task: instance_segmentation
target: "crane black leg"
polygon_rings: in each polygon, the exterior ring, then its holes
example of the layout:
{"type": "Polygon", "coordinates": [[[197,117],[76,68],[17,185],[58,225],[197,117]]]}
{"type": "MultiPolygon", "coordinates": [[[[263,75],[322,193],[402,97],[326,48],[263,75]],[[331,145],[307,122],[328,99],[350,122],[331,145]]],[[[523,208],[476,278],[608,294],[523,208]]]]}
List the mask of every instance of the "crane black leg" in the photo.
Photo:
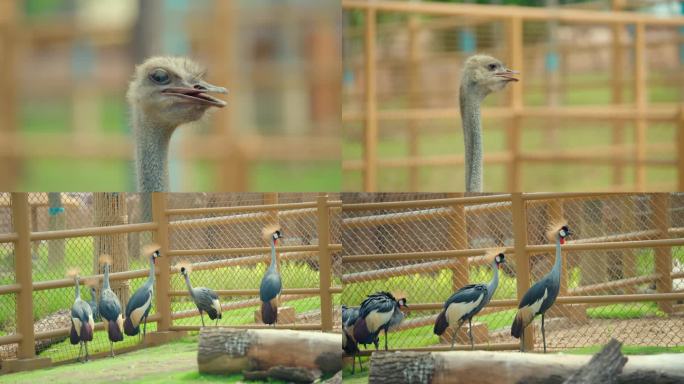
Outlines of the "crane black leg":
{"type": "Polygon", "coordinates": [[[541,316],[542,322],[541,326],[543,341],[543,345],[544,353],[546,353],[546,348],[545,335],[544,320],[544,316],[543,312],[541,316]]]}
{"type": "Polygon", "coordinates": [[[110,356],[112,357],[116,356],[114,354],[113,347],[113,343],[114,342],[110,341],[110,356]]]}
{"type": "Polygon", "coordinates": [[[451,345],[451,349],[454,349],[456,334],[457,331],[452,327],[452,332],[451,345]]]}
{"type": "Polygon", "coordinates": [[[358,357],[360,368],[361,372],[363,369],[361,355],[357,355],[358,357]]]}
{"type": "Polygon", "coordinates": [[[79,353],[77,358],[77,362],[80,362],[81,360],[81,355],[83,347],[83,341],[82,341],[78,344],[80,344],[79,353]]]}
{"type": "Polygon", "coordinates": [[[143,327],[143,342],[145,341],[146,333],[146,325],[147,317],[145,317],[143,327]]]}
{"type": "Polygon", "coordinates": [[[355,372],[356,355],[354,355],[356,354],[352,355],[352,372],[350,373],[354,374],[355,372]]]}
{"type": "Polygon", "coordinates": [[[388,349],[387,334],[387,329],[384,330],[385,340],[385,351],[389,350],[388,349]]]}
{"type": "Polygon", "coordinates": [[[524,335],[525,332],[524,329],[521,332],[520,344],[520,348],[521,352],[525,352],[524,335]]]}
{"type": "Polygon", "coordinates": [[[203,315],[201,311],[200,314],[202,323],[202,327],[203,327],[205,326],[203,318],[203,315]]]}
{"type": "Polygon", "coordinates": [[[472,325],[471,320],[473,319],[469,319],[469,333],[471,345],[471,350],[475,349],[474,348],[474,344],[472,332],[472,325]]]}
{"type": "Polygon", "coordinates": [[[89,360],[89,356],[88,351],[87,344],[88,343],[84,342],[85,350],[85,358],[84,362],[90,361],[89,360]]]}

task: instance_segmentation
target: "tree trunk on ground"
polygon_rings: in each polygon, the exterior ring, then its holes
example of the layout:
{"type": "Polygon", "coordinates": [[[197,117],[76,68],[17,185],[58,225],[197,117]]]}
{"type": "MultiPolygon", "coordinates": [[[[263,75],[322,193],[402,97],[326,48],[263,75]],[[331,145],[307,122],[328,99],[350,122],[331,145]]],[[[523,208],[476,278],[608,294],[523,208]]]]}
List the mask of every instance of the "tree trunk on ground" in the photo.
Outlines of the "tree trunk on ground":
{"type": "Polygon", "coordinates": [[[198,367],[200,373],[223,374],[240,373],[244,371],[268,371],[275,367],[279,367],[278,373],[286,372],[288,368],[297,368],[310,371],[318,371],[324,375],[333,374],[342,369],[342,358],[341,339],[339,334],[324,333],[312,331],[299,331],[279,329],[275,330],[267,329],[251,330],[241,329],[208,327],[201,330],[200,334],[198,354],[198,367]]]}
{"type": "MultiPolygon", "coordinates": [[[[94,251],[94,274],[100,274],[104,273],[104,268],[99,265],[99,256],[103,254],[109,254],[112,258],[112,265],[109,272],[116,272],[127,271],[129,266],[127,233],[96,236],[95,238],[94,251]]],[[[128,224],[125,193],[94,193],[94,223],[95,227],[128,224]]],[[[111,288],[119,298],[124,307],[129,296],[129,281],[125,280],[119,280],[117,281],[111,281],[111,288]]]]}
{"type": "MultiPolygon", "coordinates": [[[[409,383],[422,382],[417,379],[432,378],[428,382],[433,384],[444,383],[480,383],[487,384],[526,383],[561,383],[590,361],[590,356],[504,352],[476,351],[451,351],[449,352],[374,352],[371,358],[369,383],[409,383]]],[[[657,355],[631,356],[618,383],[623,383],[622,378],[639,377],[646,377],[649,371],[655,373],[648,377],[656,377],[657,374],[684,380],[684,366],[681,354],[661,354],[657,355]]]]}
{"type": "Polygon", "coordinates": [[[622,343],[612,338],[609,343],[604,346],[602,350],[591,358],[590,362],[580,369],[567,379],[564,383],[568,384],[601,383],[610,384],[615,382],[617,377],[621,372],[628,359],[622,355],[621,350],[622,343]]]}

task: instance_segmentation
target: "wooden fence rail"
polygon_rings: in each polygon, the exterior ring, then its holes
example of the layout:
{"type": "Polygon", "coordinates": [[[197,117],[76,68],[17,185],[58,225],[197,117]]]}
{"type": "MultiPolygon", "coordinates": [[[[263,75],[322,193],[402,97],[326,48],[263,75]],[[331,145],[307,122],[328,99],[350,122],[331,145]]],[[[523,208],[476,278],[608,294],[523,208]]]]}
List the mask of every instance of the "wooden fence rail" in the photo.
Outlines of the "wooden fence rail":
{"type": "Polygon", "coordinates": [[[379,13],[408,14],[407,42],[410,59],[403,59],[409,69],[410,99],[416,99],[416,66],[420,65],[420,56],[416,51],[415,42],[420,31],[416,24],[415,16],[450,16],[468,20],[498,21],[505,24],[507,61],[510,67],[525,73],[523,51],[531,49],[523,44],[523,23],[530,21],[562,22],[566,25],[598,24],[608,26],[618,33],[612,45],[614,73],[611,80],[613,95],[612,104],[598,107],[584,106],[529,106],[524,103],[522,86],[512,87],[506,107],[483,108],[484,118],[506,118],[506,138],[503,152],[485,154],[484,161],[489,164],[503,164],[506,168],[506,191],[522,191],[522,168],[525,164],[574,162],[611,165],[613,170],[613,191],[671,190],[674,185],[659,185],[646,183],[646,167],[664,167],[677,170],[677,187],[684,189],[684,109],[684,104],[649,104],[646,59],[647,43],[645,37],[647,27],[684,27],[684,17],[662,18],[646,14],[619,11],[607,12],[584,10],[426,2],[342,0],[343,11],[362,13],[364,17],[363,38],[364,47],[361,73],[364,79],[362,108],[354,111],[343,110],[342,123],[363,122],[362,155],[361,160],[343,159],[343,171],[362,171],[362,190],[370,192],[388,188],[377,185],[380,168],[396,168],[407,169],[410,176],[407,190],[414,191],[419,189],[417,172],[420,167],[446,167],[463,165],[463,157],[458,155],[418,155],[419,136],[415,121],[446,119],[458,120],[460,114],[457,108],[417,108],[414,103],[405,108],[379,109],[378,69],[386,61],[379,61],[377,43],[379,27],[377,19],[379,13]],[[535,153],[523,150],[521,140],[525,119],[538,118],[607,121],[612,122],[613,145],[598,151],[574,150],[535,153]],[[408,156],[382,159],[378,153],[380,121],[405,121],[409,133],[408,156]],[[677,148],[667,145],[675,155],[671,158],[652,158],[646,155],[651,151],[656,152],[646,138],[648,123],[655,121],[675,124],[676,137],[672,141],[677,148]],[[622,57],[625,51],[619,35],[628,26],[634,26],[634,69],[631,80],[634,93],[634,103],[627,105],[622,100],[624,61],[622,57]],[[633,122],[635,127],[634,144],[625,143],[623,122],[633,122]],[[624,183],[622,172],[625,166],[634,166],[634,182],[630,185],[624,183]]]}
{"type": "MultiPolygon", "coordinates": [[[[14,232],[0,235],[0,243],[13,243],[16,283],[0,286],[0,295],[16,294],[16,316],[17,332],[0,337],[0,345],[17,344],[17,360],[2,361],[3,372],[42,367],[51,363],[48,359],[36,357],[34,341],[68,335],[69,328],[57,329],[46,332],[34,332],[34,292],[72,287],[74,281],[68,278],[33,282],[31,242],[39,241],[143,232],[151,232],[163,255],[157,262],[155,296],[155,314],[150,316],[150,321],[157,322],[157,330],[151,337],[163,335],[183,330],[198,330],[197,326],[174,324],[174,320],[197,316],[197,310],[172,311],[171,299],[188,296],[187,291],[174,290],[171,286],[171,276],[179,271],[172,263],[173,258],[218,255],[229,257],[221,260],[191,262],[199,270],[211,270],[231,266],[253,266],[268,260],[269,247],[254,247],[211,249],[172,249],[170,228],[180,229],[197,228],[197,221],[208,220],[210,224],[203,224],[199,227],[235,222],[232,217],[243,215],[274,215],[278,217],[310,216],[316,224],[316,234],[319,240],[317,245],[287,246],[277,247],[283,261],[312,260],[318,261],[319,283],[317,288],[283,288],[283,302],[304,297],[320,297],[321,303],[320,323],[314,324],[285,324],[278,327],[332,332],[334,324],[333,295],[342,293],[342,288],[333,281],[332,254],[341,251],[342,246],[333,242],[331,222],[333,213],[338,214],[342,203],[322,193],[312,202],[225,207],[181,209],[168,209],[168,194],[153,192],[151,200],[152,221],[148,223],[128,224],[42,232],[31,231],[29,224],[30,216],[30,205],[27,193],[12,193],[10,205],[14,232]],[[221,217],[199,218],[199,216],[218,213],[226,215],[221,217]],[[181,215],[187,218],[171,221],[172,217],[181,215]]],[[[110,281],[127,281],[148,276],[148,268],[110,273],[110,281]]],[[[258,289],[216,289],[220,296],[258,296],[258,289]]],[[[223,304],[224,311],[250,307],[258,305],[258,299],[249,299],[223,304]]],[[[81,279],[99,282],[103,279],[103,274],[85,274],[81,279]]],[[[261,328],[258,324],[237,326],[248,328],[261,328]]],[[[98,323],[96,330],[103,328],[98,323]]]]}

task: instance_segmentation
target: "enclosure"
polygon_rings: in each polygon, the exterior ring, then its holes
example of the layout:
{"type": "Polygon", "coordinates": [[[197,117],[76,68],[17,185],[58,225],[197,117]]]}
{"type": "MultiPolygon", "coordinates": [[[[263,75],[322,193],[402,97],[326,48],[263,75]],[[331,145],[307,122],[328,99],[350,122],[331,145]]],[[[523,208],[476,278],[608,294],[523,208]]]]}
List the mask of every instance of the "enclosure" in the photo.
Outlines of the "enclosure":
{"type": "Polygon", "coordinates": [[[331,1],[274,3],[246,1],[134,0],[113,0],[79,1],[3,0],[0,4],[0,110],[0,190],[91,190],[127,191],[135,189],[130,164],[133,157],[132,133],[125,93],[136,65],[155,55],[188,56],[207,68],[207,81],[229,88],[228,105],[205,121],[177,130],[171,145],[171,186],[174,191],[311,191],[339,189],[340,138],[339,133],[340,89],[339,33],[336,21],[340,6],[331,1]]]}
{"type": "MultiPolygon", "coordinates": [[[[522,296],[533,283],[549,272],[553,263],[555,246],[546,237],[547,225],[558,219],[565,218],[573,234],[562,248],[563,258],[560,294],[554,306],[546,315],[546,341],[550,350],[592,350],[614,337],[623,342],[626,349],[654,347],[658,350],[684,347],[684,267],[684,194],[584,194],[536,193],[465,196],[454,194],[379,193],[375,194],[343,194],[342,237],[343,292],[342,304],[357,306],[368,294],[381,290],[399,292],[408,299],[409,313],[402,323],[389,333],[389,349],[448,350],[450,338],[439,339],[433,333],[434,322],[446,299],[459,288],[470,283],[486,283],[492,278],[491,261],[482,257],[488,248],[505,247],[506,262],[494,299],[473,319],[475,349],[512,350],[520,348],[519,341],[510,336],[510,327],[522,296]]],[[[525,333],[526,351],[537,350],[541,345],[537,321],[525,333]]],[[[457,338],[456,349],[470,349],[465,324],[457,338]]]]}
{"type": "Polygon", "coordinates": [[[343,146],[343,185],[346,190],[385,191],[463,191],[464,168],[462,132],[458,104],[459,83],[464,59],[478,51],[502,59],[509,67],[521,72],[521,81],[508,86],[508,90],[487,96],[482,109],[486,191],[669,191],[684,188],[684,105],[684,40],[681,2],[615,1],[578,2],[569,0],[556,7],[526,7],[428,2],[343,0],[343,63],[342,118],[345,135],[343,146]]]}
{"type": "MultiPolygon", "coordinates": [[[[262,237],[262,228],[271,224],[279,224],[285,237],[277,248],[283,285],[279,328],[331,331],[335,323],[339,324],[339,303],[341,267],[339,255],[341,248],[340,217],[341,203],[337,195],[306,193],[144,194],[122,193],[2,193],[0,197],[0,239],[2,282],[0,289],[1,359],[45,357],[56,363],[74,361],[79,347],[69,345],[70,309],[74,299],[73,280],[65,277],[65,271],[71,267],[80,267],[82,280],[97,280],[101,286],[102,272],[97,263],[98,255],[105,253],[113,256],[112,286],[124,305],[132,292],[147,278],[149,261],[140,256],[142,246],[153,241],[161,245],[161,254],[156,267],[155,299],[148,329],[156,332],[200,330],[200,319],[176,265],[183,260],[192,264],[191,280],[194,286],[204,286],[214,289],[221,298],[224,318],[217,323],[222,326],[253,328],[267,327],[257,320],[259,283],[268,263],[270,247],[262,237]]],[[[90,349],[96,356],[108,353],[109,342],[100,322],[90,349]]],[[[138,337],[128,337],[115,345],[116,352],[141,347],[138,337]]],[[[89,290],[82,285],[82,297],[90,299],[89,290]]]]}

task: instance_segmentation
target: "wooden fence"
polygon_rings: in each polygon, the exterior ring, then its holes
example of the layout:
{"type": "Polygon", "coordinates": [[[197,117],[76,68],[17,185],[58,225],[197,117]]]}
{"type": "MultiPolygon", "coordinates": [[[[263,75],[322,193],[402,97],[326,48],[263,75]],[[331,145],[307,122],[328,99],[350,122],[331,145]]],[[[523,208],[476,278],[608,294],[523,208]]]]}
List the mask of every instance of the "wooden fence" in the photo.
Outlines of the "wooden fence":
{"type": "MultiPolygon", "coordinates": [[[[421,153],[421,135],[430,128],[428,124],[443,120],[453,121],[454,132],[459,122],[454,76],[467,52],[428,52],[425,36],[427,32],[445,32],[492,25],[499,31],[493,48],[510,67],[523,72],[522,83],[511,85],[507,99],[499,106],[483,108],[486,136],[489,119],[501,120],[505,139],[499,152],[486,150],[484,162],[503,168],[504,185],[495,189],[518,191],[523,190],[523,170],[530,165],[566,163],[609,166],[612,170],[611,191],[682,190],[684,182],[684,103],[649,102],[648,50],[666,44],[676,50],[684,43],[676,28],[684,25],[684,17],[663,18],[644,14],[618,11],[606,12],[561,8],[557,9],[427,2],[343,0],[342,7],[347,15],[363,15],[363,28],[348,27],[343,36],[346,47],[345,69],[359,79],[346,92],[342,119],[345,126],[362,125],[363,132],[359,138],[347,137],[352,142],[360,142],[362,159],[342,159],[345,175],[362,173],[361,185],[364,191],[389,190],[417,191],[426,183],[419,175],[419,170],[463,166],[463,157],[452,153],[421,153]],[[562,64],[571,53],[583,52],[606,53],[610,56],[609,85],[600,80],[583,81],[576,85],[584,90],[608,85],[611,99],[610,105],[562,105],[559,100],[572,84],[567,78],[567,69],[561,64],[562,79],[544,80],[542,87],[553,92],[544,96],[543,105],[526,105],[524,89],[538,88],[540,84],[531,84],[532,74],[526,66],[531,62],[539,63],[554,48],[561,56],[562,64]],[[594,148],[588,142],[577,149],[556,148],[533,152],[523,146],[522,138],[525,131],[532,128],[532,122],[541,120],[544,136],[562,127],[565,136],[587,122],[609,123],[613,144],[594,148]],[[529,41],[528,23],[552,23],[578,27],[600,26],[612,32],[612,40],[608,43],[579,45],[575,40],[552,46],[544,40],[529,41]],[[406,154],[382,158],[379,151],[381,123],[392,128],[392,134],[406,138],[406,154]],[[670,141],[654,143],[647,136],[648,128],[657,122],[675,126],[670,141]],[[406,183],[398,187],[379,180],[379,173],[392,169],[407,170],[406,183]],[[647,169],[658,169],[677,174],[677,181],[656,183],[647,181],[647,169]],[[430,63],[452,60],[451,72],[446,76],[444,66],[432,66],[438,80],[429,90],[424,76],[430,63]],[[667,28],[677,37],[664,41],[651,41],[646,38],[648,29],[667,28]],[[443,101],[438,107],[426,106],[424,99],[429,92],[438,93],[443,101]],[[404,78],[388,87],[388,80],[397,73],[405,73],[404,78]],[[379,16],[404,16],[392,22],[379,23],[379,16]],[[380,102],[398,94],[407,96],[405,101],[380,102]],[[627,124],[634,124],[633,139],[626,138],[627,124]],[[634,102],[627,101],[625,85],[630,85],[634,102]],[[631,75],[626,52],[634,51],[631,75]],[[628,180],[623,173],[633,168],[633,177],[628,180]],[[630,38],[624,37],[628,28],[632,28],[630,38]],[[382,34],[385,44],[377,44],[382,34]]],[[[663,80],[670,85],[682,84],[681,65],[663,80]]],[[[458,183],[443,180],[439,186],[432,185],[428,190],[458,190],[458,183]]],[[[614,9],[620,9],[620,2],[616,0],[614,9]]],[[[547,31],[541,31],[539,36],[546,36],[547,31]]]]}
{"type": "MultiPolygon", "coordinates": [[[[117,258],[126,258],[127,247],[114,243],[134,240],[139,243],[154,241],[161,245],[161,256],[157,262],[154,310],[149,318],[153,332],[147,335],[150,344],[168,339],[177,331],[198,330],[200,326],[197,310],[189,299],[176,265],[180,261],[190,262],[193,268],[191,279],[195,286],[205,285],[216,290],[223,302],[224,317],[220,324],[237,327],[262,328],[253,312],[258,308],[258,289],[244,289],[248,287],[257,287],[264,268],[258,269],[269,260],[269,246],[261,237],[261,227],[279,222],[285,235],[284,243],[277,248],[284,284],[281,306],[290,308],[277,327],[282,328],[332,331],[337,320],[333,306],[333,296],[342,292],[339,280],[339,259],[333,256],[341,251],[338,220],[341,202],[326,194],[306,196],[299,194],[252,194],[227,206],[221,206],[222,196],[237,196],[241,194],[219,194],[212,196],[213,206],[197,207],[196,194],[176,195],[188,204],[181,207],[170,207],[170,195],[159,193],[139,196],[149,201],[149,211],[143,203],[138,208],[151,216],[147,222],[43,231],[31,231],[31,204],[37,194],[11,193],[11,232],[0,234],[0,246],[9,246],[14,259],[4,262],[14,264],[9,276],[14,275],[14,282],[0,286],[0,295],[14,295],[16,299],[16,330],[0,337],[1,348],[16,345],[16,360],[2,361],[3,372],[41,367],[51,364],[51,360],[35,354],[39,342],[55,339],[52,355],[56,362],[73,361],[77,350],[59,343],[69,335],[68,314],[64,312],[65,325],[42,331],[34,331],[34,321],[51,301],[63,300],[66,306],[73,302],[73,279],[59,278],[53,270],[81,265],[82,281],[94,280],[100,286],[103,275],[89,272],[100,251],[114,252],[114,272],[110,274],[113,289],[133,290],[148,274],[147,261],[132,258],[126,262],[127,270],[117,270],[117,258]],[[32,242],[72,241],[67,249],[74,253],[85,252],[84,260],[66,259],[65,265],[49,265],[47,278],[32,252],[32,242]],[[296,313],[293,303],[298,301],[309,309],[296,313]],[[299,272],[308,276],[308,280],[296,277],[299,272]],[[240,289],[221,289],[236,284],[240,289]],[[41,294],[52,294],[46,301],[41,294]]],[[[103,355],[108,341],[102,337],[102,323],[97,323],[93,350],[103,355]]],[[[118,345],[117,351],[140,347],[136,338],[128,338],[118,345]]],[[[120,193],[99,198],[111,206],[121,204],[120,193]]],[[[129,297],[120,295],[123,306],[129,297]]],[[[4,359],[12,356],[4,349],[4,359]]],[[[3,305],[2,311],[12,311],[3,305]]]]}
{"type": "MultiPolygon", "coordinates": [[[[228,106],[212,117],[210,128],[203,132],[193,129],[186,130],[178,145],[172,148],[172,154],[185,161],[206,161],[216,165],[214,174],[215,190],[245,191],[253,181],[253,170],[262,162],[288,163],[295,166],[314,161],[340,161],[339,118],[339,95],[329,90],[339,88],[339,77],[328,50],[334,51],[334,31],[330,23],[320,22],[318,33],[296,58],[300,65],[283,79],[283,64],[270,57],[265,59],[237,53],[257,48],[246,45],[250,40],[238,38],[237,28],[248,29],[245,8],[252,6],[249,2],[208,2],[207,17],[202,23],[188,23],[187,44],[193,48],[192,54],[210,69],[212,82],[229,88],[228,106]],[[270,89],[273,98],[288,93],[269,113],[283,113],[280,121],[259,122],[251,97],[262,88],[270,89]],[[205,33],[206,28],[225,31],[221,35],[205,33]],[[306,102],[309,95],[313,102],[306,102]]],[[[106,111],[97,103],[108,97],[117,97],[123,105],[125,90],[135,63],[131,56],[135,39],[133,28],[94,24],[82,25],[69,16],[60,15],[53,18],[28,18],[22,11],[20,2],[5,0],[0,2],[0,87],[6,90],[0,97],[0,185],[3,190],[17,190],[20,165],[32,160],[59,159],[79,159],[131,161],[134,153],[130,134],[109,132],[101,126],[106,111]],[[90,72],[53,75],[21,84],[23,66],[41,52],[65,51],[65,56],[58,59],[69,62],[69,49],[78,50],[84,45],[94,52],[90,72]],[[25,100],[39,103],[46,98],[71,100],[66,132],[40,132],[25,130],[20,112],[25,100]],[[118,54],[112,59],[105,55],[118,54]]],[[[292,15],[310,21],[316,14],[316,6],[312,6],[292,15]]],[[[333,14],[318,13],[317,20],[333,14]]],[[[268,23],[268,19],[260,18],[255,23],[268,23]]],[[[32,111],[36,105],[30,104],[25,110],[32,111]]],[[[80,64],[72,56],[73,66],[80,64]]],[[[55,67],[65,67],[61,60],[55,67]]],[[[128,185],[114,189],[126,190],[128,185]]],[[[282,18],[271,23],[285,22],[282,18]]],[[[193,189],[186,185],[179,189],[193,189]]]]}
{"type": "MultiPolygon", "coordinates": [[[[486,282],[491,278],[488,261],[482,256],[491,247],[503,247],[508,262],[493,300],[475,319],[474,330],[477,349],[517,349],[520,345],[510,335],[510,328],[518,302],[529,287],[550,270],[555,246],[546,239],[545,232],[549,222],[559,218],[567,219],[573,235],[563,248],[563,271],[560,294],[554,307],[547,315],[547,344],[554,350],[600,345],[610,336],[605,321],[614,329],[613,335],[628,344],[667,346],[684,346],[684,338],[680,333],[684,306],[675,302],[684,300],[684,271],[675,267],[672,258],[684,259],[681,249],[684,244],[684,201],[681,195],[654,194],[650,195],[598,194],[516,193],[484,196],[441,195],[414,197],[409,194],[384,194],[384,202],[369,202],[368,195],[343,194],[343,305],[356,306],[368,294],[380,290],[399,291],[408,298],[410,313],[400,326],[389,333],[390,349],[449,350],[448,337],[440,341],[432,332],[432,325],[445,300],[459,288],[469,283],[486,282]],[[649,336],[640,333],[639,321],[652,322],[658,331],[649,336]],[[673,280],[679,284],[673,290],[673,280]]],[[[534,342],[535,332],[525,332],[526,349],[540,348],[541,338],[534,342]]],[[[468,349],[465,330],[461,329],[457,349],[468,349]]]]}

